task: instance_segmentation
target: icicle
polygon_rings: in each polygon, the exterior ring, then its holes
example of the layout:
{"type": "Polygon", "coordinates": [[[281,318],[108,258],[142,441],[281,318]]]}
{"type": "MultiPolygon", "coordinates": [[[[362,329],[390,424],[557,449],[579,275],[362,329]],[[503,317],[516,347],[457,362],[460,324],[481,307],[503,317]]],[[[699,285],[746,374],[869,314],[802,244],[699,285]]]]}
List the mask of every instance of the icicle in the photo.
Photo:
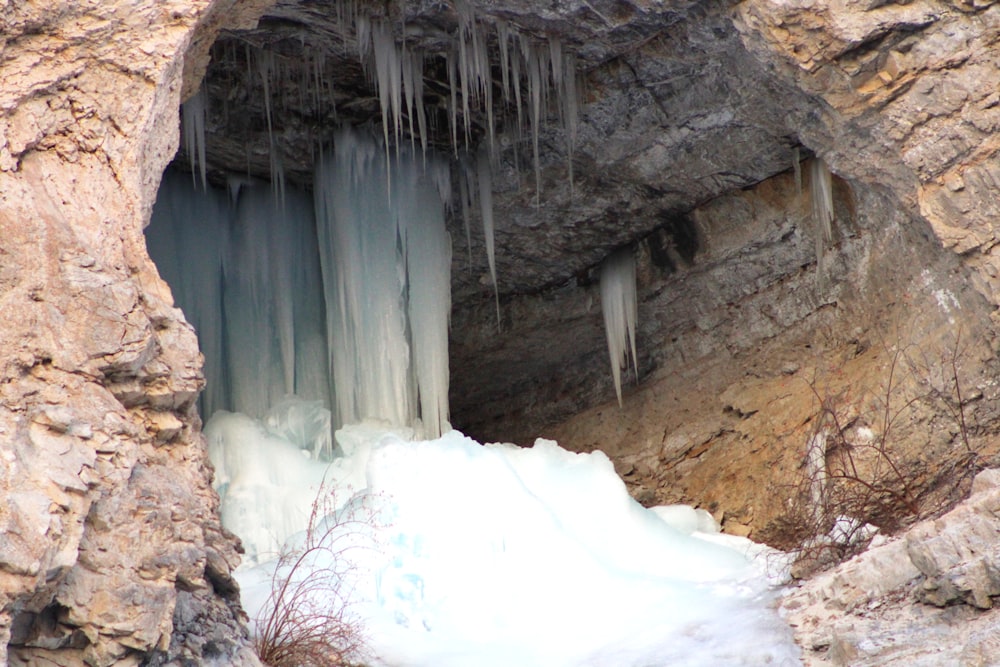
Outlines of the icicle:
{"type": "Polygon", "coordinates": [[[252,60],[255,65],[256,73],[261,82],[268,136],[270,180],[279,205],[284,207],[285,193],[285,180],[284,169],[274,131],[274,113],[271,89],[272,79],[276,77],[277,63],[272,52],[267,51],[257,51],[255,56],[252,60]]]}
{"type": "Polygon", "coordinates": [[[552,74],[552,80],[555,85],[562,85],[564,80],[563,63],[563,54],[561,42],[557,37],[550,37],[548,41],[549,49],[549,57],[552,74]]]}
{"type": "Polygon", "coordinates": [[[472,92],[472,75],[466,35],[470,21],[475,20],[470,17],[471,9],[465,2],[455,2],[460,18],[460,25],[458,35],[458,67],[460,94],[462,103],[462,108],[465,145],[468,150],[469,145],[471,126],[470,99],[472,92]]]}
{"type": "Polygon", "coordinates": [[[819,232],[826,241],[832,241],[832,224],[834,217],[832,190],[832,175],[826,163],[820,158],[815,158],[811,163],[811,188],[814,218],[819,232]]]}
{"type": "Polygon", "coordinates": [[[496,21],[497,38],[499,50],[502,87],[504,98],[504,103],[509,102],[511,89],[509,37],[509,25],[504,21],[496,21]]]}
{"type": "Polygon", "coordinates": [[[532,138],[533,162],[536,184],[535,202],[536,206],[540,206],[541,180],[539,141],[544,78],[542,61],[539,52],[535,49],[527,47],[528,86],[530,102],[530,114],[532,138]]]}
{"type": "Polygon", "coordinates": [[[405,210],[399,209],[401,234],[405,241],[405,261],[408,289],[407,309],[412,355],[411,375],[416,383],[424,437],[435,438],[450,428],[448,424],[449,354],[448,343],[448,326],[450,319],[450,268],[452,257],[451,241],[445,226],[441,200],[438,193],[415,168],[411,159],[411,164],[401,167],[409,173],[397,180],[404,191],[399,193],[399,201],[406,201],[405,210]]]}
{"type": "Polygon", "coordinates": [[[411,425],[419,412],[428,436],[435,437],[445,427],[447,416],[447,337],[451,252],[445,229],[441,191],[451,186],[442,182],[445,167],[430,163],[426,171],[409,151],[401,150],[391,167],[375,142],[346,130],[337,135],[335,155],[320,162],[314,180],[321,263],[326,296],[327,329],[335,389],[337,425],[373,417],[399,425],[411,425]],[[390,183],[382,176],[389,167],[395,172],[390,183]]]}
{"type": "Polygon", "coordinates": [[[372,24],[367,16],[359,14],[355,16],[356,37],[358,57],[363,66],[368,62],[368,57],[372,47],[371,36],[372,24]]]}
{"type": "Polygon", "coordinates": [[[398,158],[401,130],[402,132],[402,66],[400,50],[396,43],[390,27],[385,22],[378,22],[372,25],[371,32],[372,47],[375,62],[376,84],[378,90],[383,123],[383,138],[387,156],[390,149],[389,132],[390,120],[398,158]]]}
{"type": "MultiPolygon", "coordinates": [[[[415,149],[416,134],[414,123],[414,117],[417,112],[415,100],[422,110],[422,100],[416,96],[415,80],[422,78],[422,72],[418,71],[415,75],[410,49],[405,48],[405,43],[401,48],[401,68],[403,80],[403,88],[406,107],[411,145],[411,149],[415,149]]],[[[421,133],[421,146],[425,142],[421,133]]]]}
{"type": "Polygon", "coordinates": [[[426,113],[424,102],[424,82],[423,78],[424,62],[424,55],[419,52],[412,55],[410,64],[412,69],[411,77],[414,83],[414,91],[413,95],[416,101],[416,108],[418,123],[418,128],[423,157],[426,159],[428,144],[428,133],[426,113]]]}
{"type": "Polygon", "coordinates": [[[487,119],[487,134],[491,159],[498,161],[499,157],[495,137],[495,123],[493,101],[492,71],[491,69],[486,35],[482,34],[477,23],[472,23],[474,67],[478,101],[485,108],[487,119]]]}
{"type": "Polygon", "coordinates": [[[832,226],[834,218],[832,191],[832,175],[826,163],[820,158],[816,157],[810,163],[810,186],[817,264],[817,276],[821,287],[823,276],[823,262],[826,243],[833,241],[832,226]]]}
{"type": "Polygon", "coordinates": [[[481,148],[477,157],[477,173],[480,204],[486,250],[491,279],[494,289],[498,329],[501,321],[495,263],[495,232],[492,197],[492,180],[489,153],[481,148]]]}
{"type": "Polygon", "coordinates": [[[632,365],[638,375],[635,336],[637,321],[636,276],[635,260],[631,251],[626,249],[615,252],[603,261],[600,268],[600,282],[601,302],[608,348],[617,398],[620,406],[622,405],[621,370],[628,367],[628,353],[631,352],[632,365]]]}
{"type": "Polygon", "coordinates": [[[207,189],[206,167],[207,169],[205,128],[207,111],[203,89],[199,89],[197,93],[187,100],[182,106],[182,124],[185,148],[188,155],[193,179],[197,168],[203,189],[207,189]]]}
{"type": "Polygon", "coordinates": [[[458,155],[458,138],[457,115],[457,76],[455,58],[452,56],[446,56],[446,65],[448,77],[450,97],[449,98],[449,118],[451,133],[451,140],[453,151],[458,155]]]}
{"type": "Polygon", "coordinates": [[[240,192],[244,187],[249,186],[252,182],[249,178],[234,174],[228,174],[226,179],[230,205],[234,209],[238,202],[240,192]]]}
{"type": "Polygon", "coordinates": [[[522,67],[522,55],[520,49],[515,49],[511,54],[511,74],[514,97],[514,103],[516,111],[518,139],[524,136],[524,122],[523,105],[521,89],[522,67]]]}
{"type": "Polygon", "coordinates": [[[577,86],[576,59],[572,53],[563,55],[566,62],[563,72],[563,88],[562,97],[564,108],[564,127],[567,137],[567,152],[568,172],[571,191],[574,187],[574,169],[573,160],[578,130],[578,118],[579,100],[577,86]]]}
{"type": "Polygon", "coordinates": [[[472,195],[473,189],[470,185],[472,180],[471,169],[467,160],[463,160],[458,167],[460,197],[463,225],[467,243],[468,260],[468,264],[471,270],[472,264],[471,221],[472,195]]]}

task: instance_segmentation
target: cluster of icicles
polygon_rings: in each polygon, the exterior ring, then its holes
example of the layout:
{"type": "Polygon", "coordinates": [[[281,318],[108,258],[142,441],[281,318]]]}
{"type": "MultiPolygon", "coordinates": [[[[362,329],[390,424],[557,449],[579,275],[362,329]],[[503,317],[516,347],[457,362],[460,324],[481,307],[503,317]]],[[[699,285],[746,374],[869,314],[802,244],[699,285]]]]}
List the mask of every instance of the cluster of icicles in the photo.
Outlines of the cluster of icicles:
{"type": "MultiPolygon", "coordinates": [[[[280,429],[282,420],[317,423],[314,430],[330,433],[330,405],[335,426],[376,418],[400,426],[420,425],[421,433],[432,439],[448,429],[448,326],[450,307],[451,244],[444,222],[451,185],[447,162],[405,150],[392,158],[391,178],[386,178],[387,162],[380,145],[366,134],[343,130],[336,136],[336,151],[317,162],[313,196],[291,186],[280,200],[268,185],[235,179],[229,194],[214,188],[194,189],[186,177],[168,172],[162,183],[147,236],[150,252],[199,335],[208,383],[201,406],[206,417],[221,409],[244,413],[280,429]],[[286,419],[291,412],[310,418],[286,419]]],[[[331,453],[332,443],[328,438],[318,454],[331,453]]]]}
{"type": "MultiPolygon", "coordinates": [[[[200,334],[209,382],[201,407],[207,416],[219,409],[235,410],[262,418],[289,393],[332,406],[335,425],[375,417],[405,426],[420,421],[426,437],[435,437],[447,428],[448,357],[447,350],[451,247],[443,223],[444,210],[454,205],[448,165],[428,149],[428,123],[423,104],[426,54],[397,35],[390,21],[368,17],[353,2],[339,5],[344,49],[353,35],[358,57],[375,84],[383,120],[380,146],[346,131],[337,136],[334,159],[326,159],[319,145],[312,206],[291,188],[287,189],[274,129],[278,110],[271,95],[290,74],[281,58],[268,51],[247,48],[246,61],[262,86],[270,144],[271,198],[258,186],[238,194],[246,179],[232,178],[229,205],[207,189],[205,141],[207,111],[203,92],[182,105],[183,138],[193,173],[199,175],[203,193],[184,205],[179,185],[166,184],[158,209],[169,221],[151,227],[152,245],[166,248],[158,262],[200,334]],[[188,266],[191,252],[204,255],[195,272],[172,265],[176,261],[188,266]],[[309,238],[318,238],[319,256],[308,249],[309,238]],[[173,226],[173,241],[156,232],[173,226]],[[308,286],[322,275],[322,288],[308,286]]],[[[495,109],[500,109],[521,138],[530,133],[537,196],[540,186],[539,132],[555,107],[566,138],[570,181],[579,103],[575,57],[554,37],[541,45],[499,20],[488,31],[467,2],[457,1],[459,24],[445,59],[450,95],[448,106],[459,202],[471,253],[470,220],[478,207],[499,319],[492,196],[492,166],[498,162],[495,109]],[[478,147],[472,146],[472,112],[485,113],[488,131],[478,147]]],[[[630,351],[635,365],[635,265],[630,253],[615,253],[601,268],[602,300],[616,392],[621,403],[621,372],[630,351]]],[[[318,56],[306,68],[299,92],[318,102],[332,84],[318,56]]]]}

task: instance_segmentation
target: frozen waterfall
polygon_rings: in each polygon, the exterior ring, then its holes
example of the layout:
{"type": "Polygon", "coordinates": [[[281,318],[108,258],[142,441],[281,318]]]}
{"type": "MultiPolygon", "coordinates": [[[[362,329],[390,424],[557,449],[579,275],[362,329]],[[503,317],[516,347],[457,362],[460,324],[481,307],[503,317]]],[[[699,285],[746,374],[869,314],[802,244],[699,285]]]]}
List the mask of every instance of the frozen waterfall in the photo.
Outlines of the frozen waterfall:
{"type": "Polygon", "coordinates": [[[433,437],[447,429],[448,353],[447,340],[450,305],[451,244],[444,222],[444,202],[451,190],[447,163],[417,156],[403,147],[399,156],[389,156],[364,136],[345,131],[338,135],[336,155],[321,162],[315,177],[315,198],[331,363],[334,380],[337,423],[351,423],[367,419],[384,419],[395,425],[410,425],[421,417],[426,434],[433,437]]]}
{"type": "Polygon", "coordinates": [[[170,172],[165,176],[147,235],[150,252],[196,331],[206,356],[205,372],[208,384],[200,405],[206,418],[218,410],[237,411],[262,420],[290,395],[333,411],[333,425],[374,418],[396,426],[420,426],[417,430],[432,438],[448,429],[448,336],[451,246],[445,226],[445,204],[451,189],[447,163],[404,148],[387,163],[384,150],[369,136],[345,131],[338,135],[334,152],[317,165],[314,197],[290,186],[282,195],[261,181],[234,188],[235,202],[223,190],[193,188],[190,179],[170,172]]]}

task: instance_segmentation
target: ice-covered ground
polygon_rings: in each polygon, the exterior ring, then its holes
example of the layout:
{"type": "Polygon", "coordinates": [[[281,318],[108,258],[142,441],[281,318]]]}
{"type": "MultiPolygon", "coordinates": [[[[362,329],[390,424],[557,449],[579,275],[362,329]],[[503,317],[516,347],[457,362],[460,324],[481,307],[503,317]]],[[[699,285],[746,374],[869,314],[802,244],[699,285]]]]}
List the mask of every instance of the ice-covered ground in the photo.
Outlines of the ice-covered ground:
{"type": "Polygon", "coordinates": [[[274,564],[267,561],[280,543],[307,524],[313,498],[323,478],[345,513],[353,507],[365,526],[347,525],[352,568],[342,590],[352,590],[350,611],[362,619],[370,648],[369,664],[399,667],[481,667],[797,665],[801,661],[790,630],[774,610],[775,590],[767,576],[776,566],[776,555],[744,539],[721,535],[708,513],[684,507],[645,509],[632,500],[603,453],[574,454],[545,439],[528,449],[502,444],[481,445],[454,430],[433,441],[409,441],[409,434],[368,424],[346,427],[335,434],[343,455],[327,465],[307,459],[298,447],[252,419],[237,414],[217,413],[206,427],[223,497],[223,520],[244,539],[251,562],[236,572],[251,619],[268,598],[274,564]]]}

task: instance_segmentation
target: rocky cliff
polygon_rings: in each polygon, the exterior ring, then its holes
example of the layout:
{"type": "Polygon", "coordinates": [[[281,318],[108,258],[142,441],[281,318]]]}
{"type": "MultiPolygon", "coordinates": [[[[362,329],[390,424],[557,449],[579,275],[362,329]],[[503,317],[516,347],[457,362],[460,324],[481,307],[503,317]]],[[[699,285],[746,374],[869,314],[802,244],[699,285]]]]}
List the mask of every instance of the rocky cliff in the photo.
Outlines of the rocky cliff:
{"type": "Polygon", "coordinates": [[[238,560],[234,539],[221,528],[194,401],[202,385],[197,341],[147,256],[143,234],[162,171],[177,149],[177,112],[187,64],[211,43],[223,17],[229,25],[249,25],[255,17],[247,3],[178,2],[137,5],[28,2],[0,6],[0,320],[0,435],[4,462],[0,476],[4,504],[0,514],[0,657],[2,664],[160,664],[159,655],[201,663],[215,656],[233,664],[256,662],[246,651],[238,597],[229,573],[238,560]]]}
{"type": "MultiPolygon", "coordinates": [[[[480,438],[525,441],[541,433],[575,449],[603,448],[643,503],[685,501],[710,509],[727,529],[791,547],[845,512],[892,531],[952,506],[998,452],[996,316],[1000,286],[995,240],[1000,9],[989,2],[721,2],[574,0],[547,5],[507,1],[358,5],[425,57],[429,143],[450,151],[448,60],[463,25],[479,25],[498,59],[500,24],[534,47],[573,54],[580,93],[575,126],[555,102],[530,131],[519,131],[514,108],[474,106],[461,115],[472,148],[497,125],[499,150],[493,172],[500,323],[481,232],[472,231],[467,253],[459,214],[453,220],[452,414],[455,425],[480,438]],[[639,264],[639,362],[620,408],[614,399],[602,329],[596,266],[621,246],[633,249],[639,264]],[[828,235],[815,223],[809,187],[826,166],[833,172],[833,223],[828,235]]],[[[206,168],[211,180],[230,172],[270,178],[278,161],[285,178],[309,186],[312,156],[338,123],[381,122],[378,90],[358,59],[356,39],[334,1],[7,4],[0,6],[0,416],[5,506],[0,512],[0,644],[10,662],[107,665],[219,659],[247,663],[237,594],[228,575],[238,560],[234,540],[221,529],[194,401],[203,384],[196,339],[147,256],[142,235],[164,167],[177,155],[180,104],[201,89],[206,109],[206,168]]]]}

